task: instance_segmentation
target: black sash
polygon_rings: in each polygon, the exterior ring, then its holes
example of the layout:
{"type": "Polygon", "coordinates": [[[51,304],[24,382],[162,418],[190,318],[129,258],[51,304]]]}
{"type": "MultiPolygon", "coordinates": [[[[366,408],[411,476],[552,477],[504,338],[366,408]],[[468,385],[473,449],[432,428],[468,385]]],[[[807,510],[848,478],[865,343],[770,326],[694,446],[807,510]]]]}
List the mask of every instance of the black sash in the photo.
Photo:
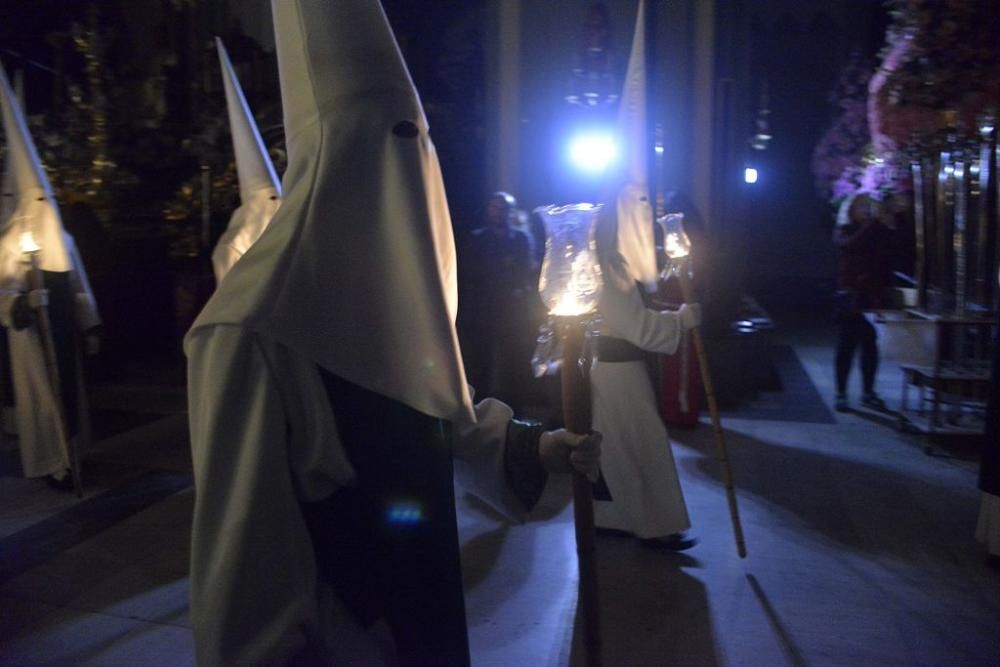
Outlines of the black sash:
{"type": "Polygon", "coordinates": [[[607,363],[616,363],[645,360],[645,354],[642,350],[623,339],[606,336],[599,336],[597,339],[597,357],[599,361],[607,363]]]}
{"type": "Polygon", "coordinates": [[[455,510],[450,425],[320,370],[341,439],[358,476],[358,486],[342,489],[323,502],[300,505],[313,541],[319,570],[358,621],[365,625],[383,617],[391,628],[401,663],[406,666],[470,664],[455,510]]]}

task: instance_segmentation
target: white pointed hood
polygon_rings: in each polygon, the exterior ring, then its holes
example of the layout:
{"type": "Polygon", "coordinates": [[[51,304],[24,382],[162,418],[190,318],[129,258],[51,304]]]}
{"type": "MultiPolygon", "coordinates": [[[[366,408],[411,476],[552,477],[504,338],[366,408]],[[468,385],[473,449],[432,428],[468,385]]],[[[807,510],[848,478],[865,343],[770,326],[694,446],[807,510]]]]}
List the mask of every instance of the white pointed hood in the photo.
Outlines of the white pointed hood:
{"type": "Polygon", "coordinates": [[[252,113],[247,102],[222,40],[216,36],[216,43],[225,92],[230,127],[233,143],[240,189],[241,201],[246,204],[253,194],[263,189],[272,191],[280,197],[280,185],[265,145],[260,135],[252,113]]]}
{"type": "Polygon", "coordinates": [[[217,36],[216,43],[219,56],[240,190],[241,205],[231,215],[227,228],[219,240],[213,253],[212,260],[216,279],[219,283],[235,262],[255,243],[269,223],[281,202],[281,190],[275,171],[222,41],[217,36]]]}
{"type": "Polygon", "coordinates": [[[4,228],[2,241],[7,251],[17,252],[13,244],[18,244],[25,233],[30,233],[34,241],[40,248],[38,260],[42,270],[64,272],[70,270],[70,262],[63,235],[61,220],[49,181],[43,169],[24,117],[4,70],[0,66],[0,106],[7,149],[7,158],[14,197],[14,209],[9,222],[4,228]]]}
{"type": "Polygon", "coordinates": [[[16,201],[15,198],[15,187],[9,150],[5,148],[3,153],[4,157],[2,166],[3,170],[2,179],[0,179],[0,233],[5,229],[10,220],[13,213],[16,201]]]}
{"type": "MultiPolygon", "coordinates": [[[[11,159],[10,149],[4,144],[3,149],[3,173],[0,179],[0,234],[10,221],[16,204],[15,194],[16,190],[11,159]]],[[[14,93],[22,112],[25,108],[23,94],[21,90],[17,89],[14,93]]]]}
{"type": "Polygon", "coordinates": [[[309,357],[337,376],[430,415],[450,419],[472,419],[471,405],[454,326],[457,299],[454,241],[440,170],[421,105],[378,0],[272,0],[288,151],[283,203],[265,233],[229,273],[192,328],[231,323],[249,327],[309,357]]]}
{"type": "Polygon", "coordinates": [[[649,200],[648,165],[648,150],[649,146],[647,125],[645,21],[644,0],[639,0],[636,22],[631,52],[620,103],[618,122],[619,134],[623,149],[623,184],[617,195],[616,207],[618,251],[624,256],[634,279],[641,282],[649,289],[655,289],[658,276],[653,227],[653,210],[649,200]]]}

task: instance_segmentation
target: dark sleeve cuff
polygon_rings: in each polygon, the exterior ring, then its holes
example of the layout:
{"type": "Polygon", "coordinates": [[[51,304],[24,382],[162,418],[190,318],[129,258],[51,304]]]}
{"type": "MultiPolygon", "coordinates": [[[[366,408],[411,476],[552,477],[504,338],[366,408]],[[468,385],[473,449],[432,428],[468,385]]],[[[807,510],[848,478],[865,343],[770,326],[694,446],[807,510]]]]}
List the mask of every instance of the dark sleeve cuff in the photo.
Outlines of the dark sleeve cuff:
{"type": "Polygon", "coordinates": [[[530,511],[538,502],[544,490],[548,475],[542,466],[539,456],[539,439],[544,430],[543,426],[512,419],[508,425],[504,458],[505,475],[508,485],[526,511],[530,511]]]}
{"type": "Polygon", "coordinates": [[[21,294],[15,300],[11,310],[11,320],[14,330],[23,330],[33,325],[35,320],[35,315],[28,302],[25,294],[21,294]]]}

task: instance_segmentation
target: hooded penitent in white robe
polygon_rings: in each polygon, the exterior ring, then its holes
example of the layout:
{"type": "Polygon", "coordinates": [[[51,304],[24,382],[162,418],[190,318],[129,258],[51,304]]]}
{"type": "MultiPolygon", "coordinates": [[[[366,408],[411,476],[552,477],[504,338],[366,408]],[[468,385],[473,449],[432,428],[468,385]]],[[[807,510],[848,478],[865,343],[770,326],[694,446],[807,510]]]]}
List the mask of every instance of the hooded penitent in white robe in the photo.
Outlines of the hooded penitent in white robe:
{"type": "MultiPolygon", "coordinates": [[[[42,271],[65,282],[71,302],[66,304],[73,327],[79,333],[101,324],[84,269],[71,238],[62,228],[59,212],[33,142],[4,72],[0,68],[0,100],[14,202],[12,211],[6,220],[0,220],[0,324],[7,328],[22,467],[26,477],[36,477],[63,472],[69,468],[65,434],[55,395],[50,382],[37,323],[18,330],[14,315],[19,299],[28,289],[28,267],[21,243],[30,238],[38,247],[37,260],[42,271]]],[[[80,417],[78,434],[84,432],[86,409],[80,374],[72,355],[56,355],[69,361],[59,365],[64,393],[74,392],[80,417]]],[[[55,327],[55,313],[57,294],[51,294],[50,313],[55,327]]],[[[60,339],[72,340],[75,332],[62,332],[60,339]]]]}
{"type": "Polygon", "coordinates": [[[241,205],[233,212],[226,230],[220,238],[212,254],[213,269],[217,284],[261,235],[281,203],[281,188],[272,164],[225,48],[221,39],[215,38],[219,56],[239,184],[241,205]]]}
{"type": "Polygon", "coordinates": [[[258,241],[235,264],[188,333],[190,427],[196,491],[191,559],[191,611],[197,658],[200,664],[282,664],[294,658],[324,664],[381,664],[397,650],[417,662],[458,665],[468,661],[452,483],[452,454],[456,475],[482,497],[513,516],[522,511],[520,497],[505,483],[513,423],[508,406],[487,399],[473,409],[455,333],[456,292],[454,243],[440,170],[419,101],[378,0],[274,0],[272,4],[289,161],[282,205],[258,241]],[[383,497],[382,484],[390,478],[415,489],[383,497]],[[422,646],[423,635],[449,634],[444,648],[422,646]],[[375,597],[393,609],[371,609],[375,597]],[[421,598],[417,586],[436,591],[421,598]]]}
{"type": "Polygon", "coordinates": [[[662,422],[642,351],[671,354],[676,351],[682,335],[681,319],[675,312],[646,309],[636,283],[655,284],[656,268],[652,209],[649,203],[646,175],[644,30],[643,5],[640,1],[633,45],[622,98],[619,122],[625,142],[626,165],[624,186],[620,189],[616,206],[602,207],[596,238],[605,281],[599,305],[601,321],[598,353],[591,370],[593,427],[604,435],[601,467],[613,500],[595,502],[595,522],[598,527],[627,531],[641,538],[659,537],[687,530],[690,524],[667,432],[662,422]],[[613,355],[606,339],[625,341],[613,355]]]}

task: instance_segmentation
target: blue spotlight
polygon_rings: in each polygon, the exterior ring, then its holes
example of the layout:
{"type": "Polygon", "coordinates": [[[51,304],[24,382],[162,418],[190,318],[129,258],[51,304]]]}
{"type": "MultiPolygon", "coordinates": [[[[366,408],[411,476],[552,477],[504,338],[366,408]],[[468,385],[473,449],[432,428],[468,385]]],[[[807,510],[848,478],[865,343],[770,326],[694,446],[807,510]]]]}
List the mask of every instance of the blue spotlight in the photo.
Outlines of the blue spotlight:
{"type": "Polygon", "coordinates": [[[758,180],[758,172],[756,168],[750,167],[746,167],[744,171],[744,177],[745,183],[750,184],[755,184],[758,180]]]}
{"type": "Polygon", "coordinates": [[[605,131],[589,131],[577,135],[571,139],[569,146],[569,157],[572,164],[582,171],[594,174],[602,172],[617,160],[618,148],[616,138],[612,133],[605,131]]]}

